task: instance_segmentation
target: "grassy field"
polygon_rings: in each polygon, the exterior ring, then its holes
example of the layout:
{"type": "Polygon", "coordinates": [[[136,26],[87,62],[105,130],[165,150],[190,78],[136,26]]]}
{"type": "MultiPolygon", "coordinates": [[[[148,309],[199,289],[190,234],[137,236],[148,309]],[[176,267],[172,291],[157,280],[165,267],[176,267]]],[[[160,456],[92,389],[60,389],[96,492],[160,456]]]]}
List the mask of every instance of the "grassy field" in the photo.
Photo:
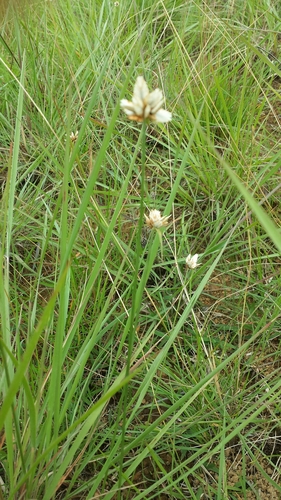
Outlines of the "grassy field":
{"type": "Polygon", "coordinates": [[[39,0],[34,3],[0,3],[0,111],[1,249],[0,298],[1,335],[0,410],[0,500],[155,499],[274,500],[281,499],[281,295],[281,234],[280,229],[281,145],[281,8],[279,0],[218,1],[142,0],[39,0]],[[136,79],[143,74],[150,89],[160,88],[165,96],[164,108],[173,114],[168,123],[130,121],[120,106],[121,99],[131,100],[136,79]],[[162,216],[170,216],[165,228],[149,228],[145,221],[151,210],[160,210],[162,216]],[[185,262],[188,255],[199,254],[197,267],[190,269],[185,262]]]}

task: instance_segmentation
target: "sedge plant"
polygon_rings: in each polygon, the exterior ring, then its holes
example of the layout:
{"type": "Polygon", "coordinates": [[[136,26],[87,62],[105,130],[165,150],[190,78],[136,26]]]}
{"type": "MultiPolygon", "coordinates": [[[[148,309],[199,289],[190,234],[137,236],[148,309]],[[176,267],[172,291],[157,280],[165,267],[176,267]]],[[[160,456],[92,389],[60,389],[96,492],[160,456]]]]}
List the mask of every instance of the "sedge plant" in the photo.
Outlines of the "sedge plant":
{"type": "Polygon", "coordinates": [[[0,301],[1,328],[0,495],[4,500],[94,498],[116,499],[191,498],[259,498],[258,485],[262,483],[273,499],[280,494],[279,452],[280,448],[280,228],[280,152],[278,35],[281,19],[279,2],[260,0],[232,3],[164,1],[130,2],[89,1],[39,2],[3,5],[0,29],[1,100],[0,105],[1,246],[0,301]],[[163,92],[169,111],[163,110],[163,92]]]}

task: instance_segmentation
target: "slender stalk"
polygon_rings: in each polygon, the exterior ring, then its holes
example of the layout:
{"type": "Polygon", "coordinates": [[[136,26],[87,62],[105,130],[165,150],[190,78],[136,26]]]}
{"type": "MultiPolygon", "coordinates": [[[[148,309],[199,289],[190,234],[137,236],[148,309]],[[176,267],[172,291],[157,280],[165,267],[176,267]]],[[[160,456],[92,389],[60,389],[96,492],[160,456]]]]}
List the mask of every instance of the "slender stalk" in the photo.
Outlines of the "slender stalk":
{"type": "Polygon", "coordinates": [[[127,364],[126,369],[126,377],[129,373],[130,369],[131,357],[133,349],[135,335],[139,313],[139,308],[140,302],[137,303],[136,297],[138,285],[140,265],[142,260],[141,257],[143,249],[142,246],[142,232],[144,216],[145,181],[145,172],[146,150],[146,122],[143,122],[141,133],[141,180],[140,203],[140,208],[136,241],[135,263],[134,280],[134,284],[132,292],[132,303],[130,319],[131,319],[129,332],[127,364]]]}
{"type": "MultiPolygon", "coordinates": [[[[140,203],[140,208],[137,233],[136,238],[135,265],[132,292],[132,302],[129,321],[130,322],[129,326],[128,345],[126,371],[126,377],[129,375],[132,355],[140,308],[140,301],[137,301],[137,295],[139,276],[140,265],[142,260],[141,258],[142,250],[142,232],[144,216],[145,181],[146,142],[146,123],[144,120],[141,131],[141,180],[140,203]]],[[[118,484],[118,500],[121,500],[122,472],[123,468],[125,441],[127,404],[130,395],[128,383],[124,388],[122,402],[123,409],[122,430],[122,448],[120,462],[118,484]]]]}

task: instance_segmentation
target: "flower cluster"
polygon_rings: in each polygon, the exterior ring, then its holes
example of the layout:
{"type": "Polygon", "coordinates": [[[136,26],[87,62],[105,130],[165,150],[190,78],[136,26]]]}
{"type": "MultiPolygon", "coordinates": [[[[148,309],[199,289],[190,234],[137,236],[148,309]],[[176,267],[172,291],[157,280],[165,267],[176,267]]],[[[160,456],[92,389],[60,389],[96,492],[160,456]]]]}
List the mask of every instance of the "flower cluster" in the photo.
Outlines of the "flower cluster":
{"type": "Polygon", "coordinates": [[[78,131],[74,132],[76,133],[71,132],[70,137],[71,142],[74,143],[77,141],[78,137],[78,131]]]}
{"type": "Polygon", "coordinates": [[[186,259],[186,264],[188,268],[193,269],[197,267],[198,267],[199,264],[197,263],[199,255],[197,254],[193,255],[189,254],[186,259]]]}
{"type": "Polygon", "coordinates": [[[161,212],[158,210],[154,209],[149,212],[149,216],[145,216],[147,226],[151,229],[159,229],[162,227],[167,226],[168,222],[168,220],[170,216],[161,216],[161,212]]]}
{"type": "Polygon", "coordinates": [[[171,120],[172,114],[168,111],[162,109],[163,100],[164,102],[162,91],[158,88],[150,93],[146,82],[142,76],[138,76],[136,81],[133,94],[132,101],[125,99],[121,99],[121,107],[127,115],[130,120],[141,122],[147,119],[159,123],[165,123],[171,120]]]}

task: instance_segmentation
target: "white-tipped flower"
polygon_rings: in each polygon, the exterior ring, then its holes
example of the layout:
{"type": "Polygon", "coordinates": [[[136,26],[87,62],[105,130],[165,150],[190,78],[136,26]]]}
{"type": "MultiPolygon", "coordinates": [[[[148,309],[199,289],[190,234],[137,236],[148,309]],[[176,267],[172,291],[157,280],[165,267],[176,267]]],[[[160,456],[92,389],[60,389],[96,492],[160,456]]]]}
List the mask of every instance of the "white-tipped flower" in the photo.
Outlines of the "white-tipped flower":
{"type": "Polygon", "coordinates": [[[71,142],[74,143],[77,141],[78,137],[78,131],[74,132],[76,133],[71,132],[70,137],[71,142]]]}
{"type": "Polygon", "coordinates": [[[130,120],[142,122],[146,119],[160,123],[165,123],[171,120],[173,114],[161,108],[164,100],[162,92],[159,88],[150,93],[146,82],[142,76],[138,76],[136,81],[133,94],[132,101],[125,99],[121,99],[121,107],[127,115],[130,120]]]}
{"type": "Polygon", "coordinates": [[[191,269],[192,269],[196,268],[199,264],[197,263],[198,259],[198,254],[193,255],[189,254],[186,259],[186,265],[191,269]]]}
{"type": "Polygon", "coordinates": [[[161,212],[158,210],[154,209],[149,212],[149,216],[145,216],[147,226],[152,229],[155,228],[155,229],[159,229],[164,226],[168,226],[168,220],[170,216],[161,216],[161,212]]]}

